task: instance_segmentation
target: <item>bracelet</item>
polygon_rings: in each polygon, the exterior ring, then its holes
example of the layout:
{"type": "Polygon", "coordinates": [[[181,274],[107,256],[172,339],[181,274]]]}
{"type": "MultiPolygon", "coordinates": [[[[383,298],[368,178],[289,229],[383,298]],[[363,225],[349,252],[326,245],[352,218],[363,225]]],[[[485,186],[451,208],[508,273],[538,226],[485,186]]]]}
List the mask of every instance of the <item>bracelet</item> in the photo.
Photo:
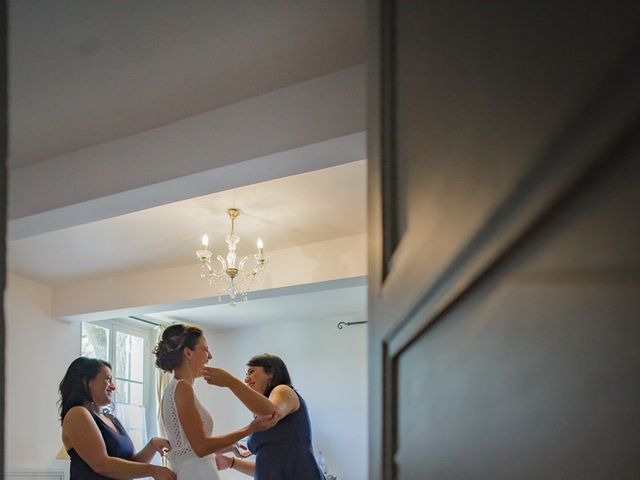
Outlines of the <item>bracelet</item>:
{"type": "Polygon", "coordinates": [[[233,468],[234,466],[235,461],[235,457],[232,457],[232,461],[229,467],[229,468],[233,468]]]}

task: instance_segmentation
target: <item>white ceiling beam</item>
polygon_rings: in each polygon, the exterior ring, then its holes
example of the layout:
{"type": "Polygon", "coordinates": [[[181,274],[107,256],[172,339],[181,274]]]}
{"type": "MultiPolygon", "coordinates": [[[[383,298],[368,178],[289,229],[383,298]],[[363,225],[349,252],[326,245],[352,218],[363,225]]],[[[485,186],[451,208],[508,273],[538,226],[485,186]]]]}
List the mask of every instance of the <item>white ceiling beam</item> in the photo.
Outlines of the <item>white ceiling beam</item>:
{"type": "Polygon", "coordinates": [[[284,176],[315,170],[365,158],[365,68],[361,65],[186,119],[136,135],[9,171],[9,239],[13,240],[79,224],[103,219],[192,197],[284,176]]]}
{"type": "MultiPolygon", "coordinates": [[[[132,315],[151,314],[218,303],[218,297],[207,282],[199,276],[200,267],[195,260],[192,266],[171,268],[78,282],[54,287],[52,298],[52,317],[64,321],[91,321],[132,315]]],[[[363,279],[366,275],[366,234],[362,234],[269,252],[271,260],[262,289],[272,291],[267,295],[287,294],[288,288],[304,285],[321,285],[325,282],[333,282],[353,278],[363,279]]]]}
{"type": "Polygon", "coordinates": [[[43,212],[12,220],[8,224],[7,240],[18,240],[53,231],[102,220],[178,201],[275,179],[335,166],[364,159],[366,152],[366,139],[364,131],[275,154],[205,171],[200,173],[174,179],[43,212]]]}

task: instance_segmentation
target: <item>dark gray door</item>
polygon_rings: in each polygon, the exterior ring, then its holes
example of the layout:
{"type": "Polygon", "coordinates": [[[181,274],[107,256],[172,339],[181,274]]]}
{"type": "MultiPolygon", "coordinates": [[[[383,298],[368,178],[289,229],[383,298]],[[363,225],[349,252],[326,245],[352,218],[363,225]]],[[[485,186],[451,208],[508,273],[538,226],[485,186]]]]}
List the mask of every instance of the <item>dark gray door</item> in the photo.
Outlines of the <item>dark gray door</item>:
{"type": "Polygon", "coordinates": [[[371,0],[370,4],[369,115],[370,479],[640,479],[640,120],[640,1],[391,1],[371,0]]]}
{"type": "Polygon", "coordinates": [[[4,472],[4,452],[5,448],[4,433],[5,363],[5,331],[4,308],[4,292],[6,284],[6,246],[5,242],[6,226],[6,200],[7,196],[6,161],[8,146],[7,85],[7,7],[6,0],[0,0],[0,122],[0,237],[3,241],[0,245],[0,290],[3,294],[0,300],[0,472],[4,472]]]}

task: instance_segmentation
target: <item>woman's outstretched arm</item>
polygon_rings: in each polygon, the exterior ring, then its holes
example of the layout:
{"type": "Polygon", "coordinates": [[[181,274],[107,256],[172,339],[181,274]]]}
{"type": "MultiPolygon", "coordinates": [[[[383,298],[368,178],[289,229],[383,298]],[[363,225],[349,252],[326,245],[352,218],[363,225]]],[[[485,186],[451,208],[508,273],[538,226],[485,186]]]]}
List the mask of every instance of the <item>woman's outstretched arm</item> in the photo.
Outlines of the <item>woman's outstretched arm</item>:
{"type": "Polygon", "coordinates": [[[148,463],[152,460],[156,452],[162,456],[171,449],[170,443],[166,439],[159,437],[153,437],[145,446],[145,447],[135,454],[133,458],[131,458],[135,461],[148,463]]]}
{"type": "Polygon", "coordinates": [[[300,406],[299,399],[291,387],[284,385],[279,385],[274,388],[268,398],[252,389],[243,382],[226,371],[222,369],[213,367],[205,367],[203,371],[203,376],[208,383],[214,385],[229,388],[234,395],[252,412],[256,415],[268,415],[275,412],[277,419],[279,420],[296,411],[300,406]]]}
{"type": "Polygon", "coordinates": [[[219,436],[207,436],[199,413],[196,404],[195,395],[193,391],[193,387],[188,382],[179,382],[176,388],[175,395],[175,402],[180,423],[190,444],[194,451],[200,458],[220,450],[230,445],[252,433],[258,431],[265,430],[272,427],[276,422],[274,415],[259,417],[255,419],[248,425],[238,430],[219,436]]]}

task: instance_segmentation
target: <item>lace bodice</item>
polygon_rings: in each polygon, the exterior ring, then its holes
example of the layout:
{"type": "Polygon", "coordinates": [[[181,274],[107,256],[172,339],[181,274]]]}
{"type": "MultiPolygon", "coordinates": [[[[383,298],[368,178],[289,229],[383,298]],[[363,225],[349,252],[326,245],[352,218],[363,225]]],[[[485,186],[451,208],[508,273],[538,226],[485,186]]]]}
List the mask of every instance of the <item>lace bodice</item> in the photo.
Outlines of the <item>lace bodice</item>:
{"type": "MultiPolygon", "coordinates": [[[[179,419],[175,402],[175,391],[177,386],[182,380],[173,379],[167,386],[164,391],[161,404],[162,420],[165,433],[172,447],[172,449],[167,453],[167,457],[171,465],[172,469],[177,470],[188,461],[198,457],[193,450],[187,439],[179,419]]],[[[211,437],[213,430],[213,420],[211,416],[196,398],[196,406],[201,417],[206,435],[211,437]]]]}

